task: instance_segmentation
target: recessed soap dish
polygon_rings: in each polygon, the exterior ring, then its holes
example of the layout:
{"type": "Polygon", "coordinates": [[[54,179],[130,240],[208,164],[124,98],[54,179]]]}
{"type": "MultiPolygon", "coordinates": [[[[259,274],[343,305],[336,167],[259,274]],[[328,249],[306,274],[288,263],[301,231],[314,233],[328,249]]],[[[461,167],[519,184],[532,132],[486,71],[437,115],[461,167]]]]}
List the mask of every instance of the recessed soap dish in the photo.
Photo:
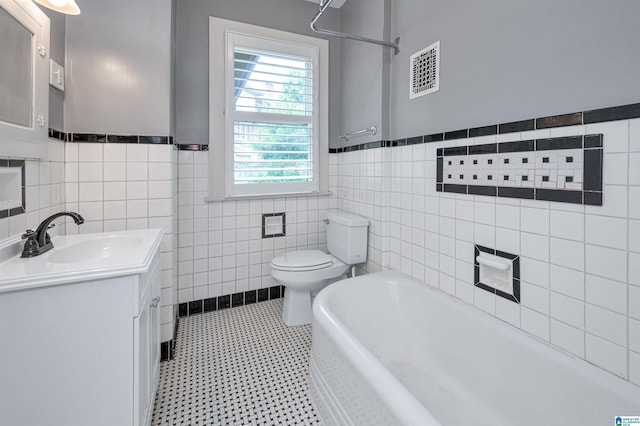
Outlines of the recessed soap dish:
{"type": "Polygon", "coordinates": [[[488,286],[513,295],[513,270],[511,260],[492,255],[487,253],[481,252],[476,258],[479,265],[480,277],[480,282],[488,286]]]}
{"type": "Polygon", "coordinates": [[[520,277],[519,256],[476,245],[475,248],[475,285],[480,288],[520,304],[520,285],[519,281],[520,277]]]}

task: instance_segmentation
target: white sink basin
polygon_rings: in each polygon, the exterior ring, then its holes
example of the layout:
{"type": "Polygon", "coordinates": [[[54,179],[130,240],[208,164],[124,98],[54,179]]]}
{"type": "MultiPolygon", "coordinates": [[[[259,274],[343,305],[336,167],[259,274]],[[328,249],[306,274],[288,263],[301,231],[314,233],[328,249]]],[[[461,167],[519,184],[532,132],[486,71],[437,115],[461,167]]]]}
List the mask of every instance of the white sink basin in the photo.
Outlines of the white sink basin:
{"type": "Polygon", "coordinates": [[[52,252],[48,257],[48,262],[65,264],[72,263],[80,263],[91,262],[117,256],[123,256],[129,251],[139,247],[143,241],[139,238],[123,236],[113,236],[81,242],[60,248],[55,247],[51,250],[52,252]]]}
{"type": "Polygon", "coordinates": [[[158,228],[148,230],[135,230],[56,236],[52,238],[54,247],[41,255],[30,258],[19,257],[25,242],[17,236],[0,243],[0,293],[61,284],[67,284],[105,278],[136,274],[148,269],[151,261],[159,246],[164,234],[158,228]]]}

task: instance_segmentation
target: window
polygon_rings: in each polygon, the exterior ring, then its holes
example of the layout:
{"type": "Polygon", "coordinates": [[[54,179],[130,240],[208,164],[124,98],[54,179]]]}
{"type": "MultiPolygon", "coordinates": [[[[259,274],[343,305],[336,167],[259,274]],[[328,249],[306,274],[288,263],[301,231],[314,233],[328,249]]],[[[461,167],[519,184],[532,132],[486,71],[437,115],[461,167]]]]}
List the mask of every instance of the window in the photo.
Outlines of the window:
{"type": "Polygon", "coordinates": [[[326,192],[327,132],[327,73],[328,43],[324,40],[210,17],[210,153],[211,199],[250,196],[261,196],[326,192]]]}

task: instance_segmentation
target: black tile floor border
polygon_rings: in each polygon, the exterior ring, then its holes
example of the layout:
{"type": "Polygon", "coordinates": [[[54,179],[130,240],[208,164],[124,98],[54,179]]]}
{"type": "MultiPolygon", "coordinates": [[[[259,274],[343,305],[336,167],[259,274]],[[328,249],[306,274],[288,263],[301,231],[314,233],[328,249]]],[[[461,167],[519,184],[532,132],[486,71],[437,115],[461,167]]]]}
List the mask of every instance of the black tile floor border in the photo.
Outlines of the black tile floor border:
{"type": "Polygon", "coordinates": [[[283,297],[284,293],[284,286],[279,285],[268,288],[253,290],[215,297],[182,303],[178,304],[178,317],[183,317],[210,312],[228,308],[237,307],[264,301],[277,299],[283,297]]]}
{"type": "Polygon", "coordinates": [[[375,143],[362,144],[339,148],[330,148],[328,153],[341,153],[373,148],[403,146],[414,144],[421,139],[423,143],[439,142],[445,140],[461,139],[498,134],[502,134],[571,126],[640,118],[640,103],[616,106],[599,109],[528,119],[512,122],[489,125],[466,129],[461,129],[426,135],[419,135],[391,141],[379,141],[375,143]]]}
{"type": "Polygon", "coordinates": [[[174,358],[175,348],[175,339],[166,342],[162,342],[160,350],[161,350],[160,361],[165,361],[170,360],[174,358]]]}
{"type": "Polygon", "coordinates": [[[174,326],[173,335],[172,339],[166,342],[161,342],[160,353],[160,360],[165,361],[174,359],[178,328],[180,318],[176,316],[174,320],[174,326]]]}

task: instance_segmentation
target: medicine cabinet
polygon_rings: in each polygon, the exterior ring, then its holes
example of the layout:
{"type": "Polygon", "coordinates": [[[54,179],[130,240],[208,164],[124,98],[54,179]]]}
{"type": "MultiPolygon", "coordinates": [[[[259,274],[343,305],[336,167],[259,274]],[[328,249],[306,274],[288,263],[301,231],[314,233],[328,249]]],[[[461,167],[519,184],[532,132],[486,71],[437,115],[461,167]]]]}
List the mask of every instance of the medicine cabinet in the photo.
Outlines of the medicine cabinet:
{"type": "Polygon", "coordinates": [[[44,158],[47,154],[48,122],[48,94],[49,40],[49,19],[31,0],[0,0],[0,51],[2,55],[0,62],[0,157],[44,158]]]}

